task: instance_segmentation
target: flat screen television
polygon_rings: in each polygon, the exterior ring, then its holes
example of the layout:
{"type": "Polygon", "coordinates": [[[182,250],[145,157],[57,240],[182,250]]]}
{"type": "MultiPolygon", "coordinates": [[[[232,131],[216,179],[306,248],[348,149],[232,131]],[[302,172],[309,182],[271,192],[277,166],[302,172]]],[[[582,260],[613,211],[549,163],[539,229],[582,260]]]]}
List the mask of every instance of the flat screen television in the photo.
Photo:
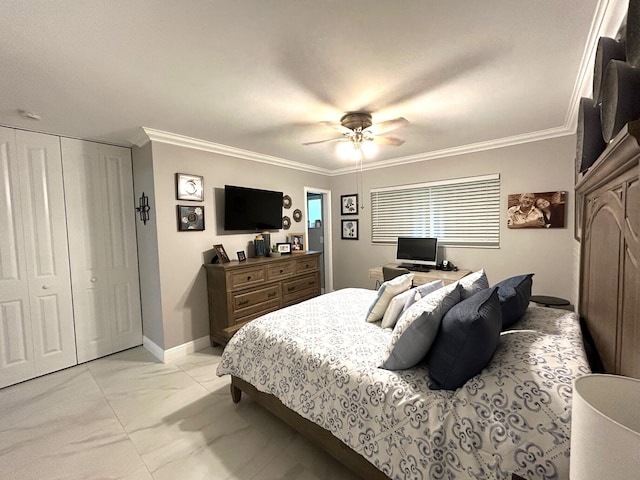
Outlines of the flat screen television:
{"type": "Polygon", "coordinates": [[[397,259],[401,261],[401,266],[407,268],[415,270],[429,270],[429,267],[435,267],[437,264],[437,238],[413,237],[398,237],[397,246],[397,259]]]}
{"type": "Polygon", "coordinates": [[[282,215],[283,193],[281,192],[225,185],[224,230],[257,231],[282,229],[282,215]]]}

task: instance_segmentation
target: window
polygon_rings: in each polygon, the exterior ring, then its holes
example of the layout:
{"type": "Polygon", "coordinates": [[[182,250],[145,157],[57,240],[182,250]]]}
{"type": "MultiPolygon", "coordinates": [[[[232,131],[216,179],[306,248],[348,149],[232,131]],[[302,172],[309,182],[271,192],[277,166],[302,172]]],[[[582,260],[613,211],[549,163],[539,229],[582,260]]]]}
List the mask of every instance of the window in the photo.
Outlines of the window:
{"type": "Polygon", "coordinates": [[[371,189],[372,243],[395,243],[398,236],[436,237],[440,245],[452,246],[499,247],[500,201],[500,178],[498,173],[484,176],[463,178],[418,184],[371,189]]]}

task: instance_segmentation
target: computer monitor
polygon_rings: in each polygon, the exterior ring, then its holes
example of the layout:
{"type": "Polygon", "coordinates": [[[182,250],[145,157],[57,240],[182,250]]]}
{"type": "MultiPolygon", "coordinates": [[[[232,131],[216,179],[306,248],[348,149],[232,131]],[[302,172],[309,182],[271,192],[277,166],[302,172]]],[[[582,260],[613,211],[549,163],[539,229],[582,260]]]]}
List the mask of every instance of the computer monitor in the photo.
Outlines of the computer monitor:
{"type": "Polygon", "coordinates": [[[397,246],[397,259],[401,261],[401,266],[407,268],[417,270],[426,270],[437,265],[437,238],[400,237],[398,237],[397,246]]]}

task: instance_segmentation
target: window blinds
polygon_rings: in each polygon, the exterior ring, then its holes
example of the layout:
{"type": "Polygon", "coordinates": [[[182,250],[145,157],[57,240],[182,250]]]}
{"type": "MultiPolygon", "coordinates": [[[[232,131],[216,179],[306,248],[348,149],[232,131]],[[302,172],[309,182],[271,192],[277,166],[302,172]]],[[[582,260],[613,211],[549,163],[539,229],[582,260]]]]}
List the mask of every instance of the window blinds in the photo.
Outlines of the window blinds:
{"type": "Polygon", "coordinates": [[[437,237],[439,244],[451,246],[474,246],[495,247],[499,246],[499,236],[500,178],[498,173],[484,176],[464,178],[418,184],[371,189],[372,243],[395,243],[398,236],[417,237],[437,237]]]}

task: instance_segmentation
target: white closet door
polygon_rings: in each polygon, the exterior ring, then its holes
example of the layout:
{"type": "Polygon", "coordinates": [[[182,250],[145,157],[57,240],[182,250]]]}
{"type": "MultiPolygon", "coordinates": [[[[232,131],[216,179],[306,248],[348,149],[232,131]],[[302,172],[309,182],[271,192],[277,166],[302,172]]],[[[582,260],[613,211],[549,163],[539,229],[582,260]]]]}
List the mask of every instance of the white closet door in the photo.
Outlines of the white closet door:
{"type": "Polygon", "coordinates": [[[80,363],[141,344],[142,340],[134,209],[130,149],[100,145],[95,143],[63,138],[62,142],[67,210],[70,219],[77,219],[77,225],[70,220],[69,237],[78,357],[80,363]]]}
{"type": "Polygon", "coordinates": [[[76,364],[76,355],[65,212],[59,137],[15,130],[15,157],[9,144],[12,130],[3,129],[2,169],[8,173],[3,178],[1,215],[7,219],[8,230],[2,234],[2,335],[2,369],[0,384],[6,385],[61,369],[76,364]]]}

